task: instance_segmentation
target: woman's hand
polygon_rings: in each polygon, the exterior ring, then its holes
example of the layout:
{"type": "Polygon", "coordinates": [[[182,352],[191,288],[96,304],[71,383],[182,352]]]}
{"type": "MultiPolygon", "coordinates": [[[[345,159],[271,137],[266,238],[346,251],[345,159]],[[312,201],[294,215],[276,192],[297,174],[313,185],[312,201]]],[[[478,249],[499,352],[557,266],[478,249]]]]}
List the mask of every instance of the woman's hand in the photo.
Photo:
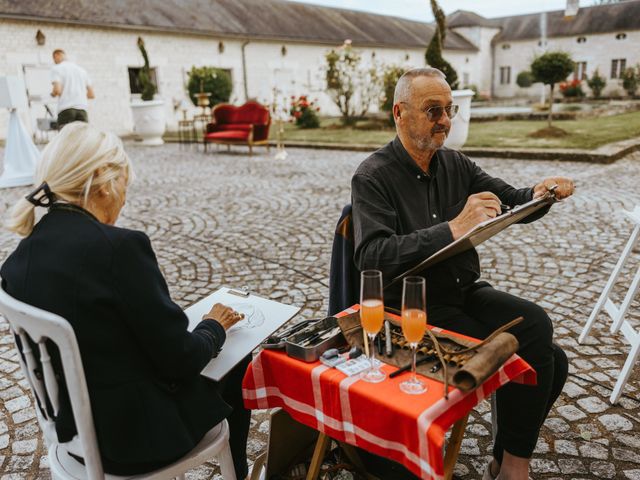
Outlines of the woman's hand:
{"type": "Polygon", "coordinates": [[[227,330],[244,318],[244,314],[241,314],[229,307],[219,303],[216,303],[211,309],[208,313],[203,316],[203,320],[206,319],[212,319],[218,321],[222,326],[226,330],[227,330]]]}

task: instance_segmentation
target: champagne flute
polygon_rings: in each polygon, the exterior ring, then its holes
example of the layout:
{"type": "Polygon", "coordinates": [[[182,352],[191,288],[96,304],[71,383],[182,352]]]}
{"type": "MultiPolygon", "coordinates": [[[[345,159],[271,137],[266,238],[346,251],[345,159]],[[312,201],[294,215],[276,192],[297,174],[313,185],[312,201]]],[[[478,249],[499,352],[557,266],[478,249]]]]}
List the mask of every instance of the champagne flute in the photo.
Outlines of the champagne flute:
{"type": "Polygon", "coordinates": [[[426,392],[427,388],[424,382],[418,379],[416,375],[416,352],[418,343],[422,340],[426,329],[427,318],[426,313],[426,294],[425,279],[421,277],[412,276],[414,277],[406,277],[403,281],[402,318],[402,328],[403,334],[412,349],[412,363],[411,378],[403,382],[399,385],[401,390],[408,394],[421,394],[426,392]]]}
{"type": "Polygon", "coordinates": [[[366,270],[361,273],[360,317],[363,329],[368,335],[370,342],[370,367],[368,371],[364,372],[361,378],[365,381],[372,383],[377,383],[382,381],[386,378],[386,374],[380,370],[379,364],[374,357],[374,340],[376,335],[380,330],[382,326],[384,318],[384,310],[382,280],[382,273],[377,270],[366,270]]]}

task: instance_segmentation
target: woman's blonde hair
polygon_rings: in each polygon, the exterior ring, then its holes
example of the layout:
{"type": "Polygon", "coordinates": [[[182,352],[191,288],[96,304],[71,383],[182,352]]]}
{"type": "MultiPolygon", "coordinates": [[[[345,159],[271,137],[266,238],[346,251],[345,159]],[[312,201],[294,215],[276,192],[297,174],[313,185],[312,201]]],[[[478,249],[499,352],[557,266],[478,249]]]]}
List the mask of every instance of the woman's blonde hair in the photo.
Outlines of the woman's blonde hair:
{"type": "MultiPolygon", "coordinates": [[[[65,126],[43,151],[41,159],[36,169],[34,185],[40,185],[45,181],[56,199],[79,205],[86,208],[91,194],[105,185],[116,198],[118,194],[115,188],[115,183],[122,174],[126,174],[129,184],[133,178],[133,172],[130,160],[124,150],[121,140],[113,134],[102,131],[86,123],[75,122],[65,126]]],[[[35,219],[34,204],[22,197],[14,206],[5,223],[6,228],[23,236],[29,235],[33,228],[35,219]]]]}

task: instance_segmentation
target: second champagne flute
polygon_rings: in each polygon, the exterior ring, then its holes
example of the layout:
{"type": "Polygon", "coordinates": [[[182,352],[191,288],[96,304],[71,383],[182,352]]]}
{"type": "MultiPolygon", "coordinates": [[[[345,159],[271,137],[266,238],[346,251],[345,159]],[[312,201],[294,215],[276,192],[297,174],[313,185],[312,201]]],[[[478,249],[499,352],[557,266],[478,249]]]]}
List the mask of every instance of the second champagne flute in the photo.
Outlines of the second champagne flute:
{"type": "Polygon", "coordinates": [[[382,326],[384,318],[384,308],[382,286],[382,273],[377,270],[366,270],[361,273],[360,317],[363,329],[368,335],[370,342],[370,368],[361,377],[364,381],[375,383],[381,382],[386,378],[386,374],[380,370],[379,364],[374,357],[374,340],[376,335],[380,330],[382,326]]]}
{"type": "Polygon", "coordinates": [[[400,384],[400,389],[404,392],[410,394],[420,394],[428,391],[425,383],[418,379],[416,373],[416,351],[418,343],[422,340],[426,329],[427,318],[426,313],[426,296],[425,279],[422,277],[406,277],[403,282],[402,313],[402,329],[404,337],[410,345],[412,350],[412,369],[411,378],[400,384]]]}

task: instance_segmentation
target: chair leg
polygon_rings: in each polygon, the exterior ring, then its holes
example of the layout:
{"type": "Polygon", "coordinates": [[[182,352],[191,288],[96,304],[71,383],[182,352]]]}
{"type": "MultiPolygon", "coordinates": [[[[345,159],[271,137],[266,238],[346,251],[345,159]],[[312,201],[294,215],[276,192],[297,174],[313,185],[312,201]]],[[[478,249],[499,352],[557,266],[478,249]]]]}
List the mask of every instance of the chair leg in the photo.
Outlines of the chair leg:
{"type": "Polygon", "coordinates": [[[640,356],[640,333],[635,333],[635,338],[631,339],[632,346],[621,372],[610,397],[610,404],[616,404],[623,392],[625,386],[630,376],[634,366],[637,360],[640,356]]]}
{"type": "Polygon", "coordinates": [[[497,418],[497,399],[496,392],[493,392],[491,396],[491,413],[492,433],[492,437],[494,444],[496,439],[498,427],[497,418]]]}
{"type": "Polygon", "coordinates": [[[320,432],[318,437],[314,451],[309,468],[307,473],[306,480],[317,480],[321,465],[324,459],[325,453],[330,444],[331,440],[329,436],[322,432],[320,432]]]}
{"type": "Polygon", "coordinates": [[[251,157],[252,155],[252,146],[253,145],[249,144],[249,151],[251,157]]]}
{"type": "Polygon", "coordinates": [[[222,476],[223,480],[245,480],[243,479],[237,479],[235,473],[234,464],[232,456],[230,446],[227,440],[224,447],[217,456],[217,459],[219,463],[222,476]]]}

